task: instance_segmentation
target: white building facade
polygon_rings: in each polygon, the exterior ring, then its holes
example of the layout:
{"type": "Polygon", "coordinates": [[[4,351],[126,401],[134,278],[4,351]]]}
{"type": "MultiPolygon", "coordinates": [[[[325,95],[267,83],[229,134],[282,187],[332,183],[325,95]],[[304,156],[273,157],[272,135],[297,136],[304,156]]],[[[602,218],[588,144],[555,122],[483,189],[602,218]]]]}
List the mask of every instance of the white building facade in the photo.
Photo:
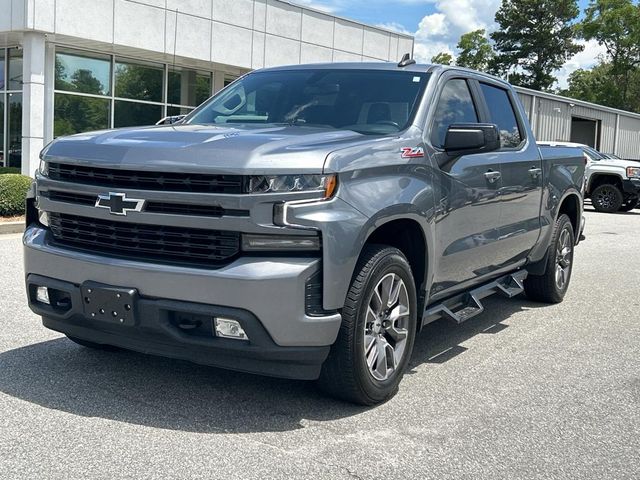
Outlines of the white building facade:
{"type": "Polygon", "coordinates": [[[413,53],[413,37],[344,19],[281,0],[0,0],[0,166],[20,167],[25,174],[32,174],[37,167],[39,151],[56,136],[96,129],[152,124],[167,115],[186,113],[237,77],[253,69],[284,64],[349,61],[398,61],[404,53],[413,53]]]}

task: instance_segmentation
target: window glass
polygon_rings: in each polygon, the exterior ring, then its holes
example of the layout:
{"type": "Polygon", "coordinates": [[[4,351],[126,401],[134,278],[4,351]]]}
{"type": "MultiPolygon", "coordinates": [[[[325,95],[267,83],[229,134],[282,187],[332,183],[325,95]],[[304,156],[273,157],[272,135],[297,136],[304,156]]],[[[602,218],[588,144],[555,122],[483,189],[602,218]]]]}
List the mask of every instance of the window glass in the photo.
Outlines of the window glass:
{"type": "Polygon", "coordinates": [[[207,100],[211,95],[211,75],[207,73],[202,73],[187,69],[171,68],[168,74],[168,92],[167,101],[169,104],[190,106],[197,106],[207,100]]]}
{"type": "Polygon", "coordinates": [[[54,103],[54,137],[109,128],[110,118],[110,101],[106,99],[56,93],[54,103]]]}
{"type": "Polygon", "coordinates": [[[94,94],[99,95],[110,95],[111,71],[111,64],[109,57],[97,58],[92,58],[81,55],[61,52],[56,54],[55,63],[55,89],[60,90],[94,94]]]}
{"type": "Polygon", "coordinates": [[[511,148],[517,147],[522,142],[522,136],[517,122],[515,113],[507,91],[501,88],[486,84],[481,83],[481,88],[491,116],[490,122],[497,125],[500,133],[502,147],[511,148]]]}
{"type": "Polygon", "coordinates": [[[287,124],[356,131],[365,134],[377,134],[381,135],[395,133],[407,127],[419,102],[420,97],[429,78],[428,74],[400,71],[380,71],[336,69],[307,69],[286,71],[258,72],[247,75],[213,98],[187,122],[208,124],[237,123],[287,124]]]}
{"type": "Polygon", "coordinates": [[[133,126],[138,126],[153,125],[163,118],[163,107],[160,105],[154,105],[132,102],[118,100],[115,101],[114,122],[114,128],[133,126]]]}
{"type": "Polygon", "coordinates": [[[159,66],[152,66],[123,62],[116,63],[115,80],[115,93],[116,97],[159,102],[163,101],[163,83],[164,69],[159,66]]]}
{"type": "Polygon", "coordinates": [[[601,153],[590,147],[583,147],[584,152],[593,160],[601,160],[605,158],[601,153]]]}
{"type": "MultiPolygon", "coordinates": [[[[4,90],[5,86],[5,64],[4,49],[0,48],[0,90],[4,90]]],[[[0,147],[1,149],[1,145],[0,143],[0,147]]]]}
{"type": "Polygon", "coordinates": [[[22,90],[23,76],[23,64],[22,51],[17,49],[9,49],[9,63],[7,83],[7,90],[22,90]]]}
{"type": "Polygon", "coordinates": [[[189,114],[192,110],[192,109],[184,107],[180,107],[171,106],[167,107],[167,116],[172,116],[185,115],[189,114]]]}
{"type": "Polygon", "coordinates": [[[0,93],[0,166],[4,166],[5,159],[4,144],[4,115],[5,99],[5,95],[0,93]]]}
{"type": "Polygon", "coordinates": [[[434,118],[431,139],[433,145],[437,147],[443,147],[444,145],[447,131],[450,125],[458,123],[478,123],[478,117],[466,80],[462,79],[452,79],[445,84],[438,102],[434,118]]]}
{"type": "Polygon", "coordinates": [[[12,93],[7,95],[8,99],[8,126],[7,153],[5,161],[5,165],[11,167],[21,167],[22,129],[22,93],[12,93]]]}

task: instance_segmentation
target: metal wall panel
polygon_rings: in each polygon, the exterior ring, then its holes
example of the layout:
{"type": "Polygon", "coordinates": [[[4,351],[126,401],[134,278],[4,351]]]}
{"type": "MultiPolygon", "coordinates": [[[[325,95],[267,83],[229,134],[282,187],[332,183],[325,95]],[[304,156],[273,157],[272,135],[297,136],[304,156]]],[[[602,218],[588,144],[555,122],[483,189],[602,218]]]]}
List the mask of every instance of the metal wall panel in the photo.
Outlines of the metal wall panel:
{"type": "Polygon", "coordinates": [[[535,134],[537,139],[541,141],[569,141],[570,137],[570,108],[568,104],[564,102],[538,97],[536,100],[536,122],[535,134]]]}
{"type": "Polygon", "coordinates": [[[571,108],[570,115],[573,116],[595,120],[600,120],[600,129],[599,136],[600,142],[599,149],[604,152],[613,152],[614,147],[615,135],[616,115],[613,113],[602,111],[595,108],[584,107],[580,105],[576,105],[571,108]]]}
{"type": "Polygon", "coordinates": [[[620,156],[624,158],[640,160],[640,119],[621,115],[618,136],[618,148],[616,153],[620,156]]]}
{"type": "MultiPolygon", "coordinates": [[[[531,112],[532,96],[528,94],[524,93],[518,93],[518,95],[523,105],[525,111],[528,117],[530,117],[531,112]]],[[[528,119],[531,121],[531,118],[528,119]]]]}

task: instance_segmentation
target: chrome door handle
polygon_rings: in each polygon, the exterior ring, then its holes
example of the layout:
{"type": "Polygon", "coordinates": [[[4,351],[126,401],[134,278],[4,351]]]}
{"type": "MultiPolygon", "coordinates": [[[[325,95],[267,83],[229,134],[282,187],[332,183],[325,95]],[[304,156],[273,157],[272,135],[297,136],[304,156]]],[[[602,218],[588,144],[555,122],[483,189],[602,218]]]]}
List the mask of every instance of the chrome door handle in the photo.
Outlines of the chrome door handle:
{"type": "Polygon", "coordinates": [[[486,179],[489,183],[494,183],[501,178],[501,172],[497,171],[490,170],[486,172],[485,171],[484,175],[486,179]]]}

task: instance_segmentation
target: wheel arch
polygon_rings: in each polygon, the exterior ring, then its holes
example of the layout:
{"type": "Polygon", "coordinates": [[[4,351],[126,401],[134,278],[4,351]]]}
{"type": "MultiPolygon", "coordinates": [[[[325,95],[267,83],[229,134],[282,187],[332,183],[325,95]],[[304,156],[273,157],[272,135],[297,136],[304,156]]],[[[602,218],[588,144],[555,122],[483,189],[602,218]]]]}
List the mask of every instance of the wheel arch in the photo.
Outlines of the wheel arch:
{"type": "Polygon", "coordinates": [[[616,173],[610,172],[593,173],[589,179],[589,183],[586,190],[588,195],[590,196],[594,189],[604,184],[613,184],[617,186],[622,192],[623,190],[622,177],[616,173]]]}

